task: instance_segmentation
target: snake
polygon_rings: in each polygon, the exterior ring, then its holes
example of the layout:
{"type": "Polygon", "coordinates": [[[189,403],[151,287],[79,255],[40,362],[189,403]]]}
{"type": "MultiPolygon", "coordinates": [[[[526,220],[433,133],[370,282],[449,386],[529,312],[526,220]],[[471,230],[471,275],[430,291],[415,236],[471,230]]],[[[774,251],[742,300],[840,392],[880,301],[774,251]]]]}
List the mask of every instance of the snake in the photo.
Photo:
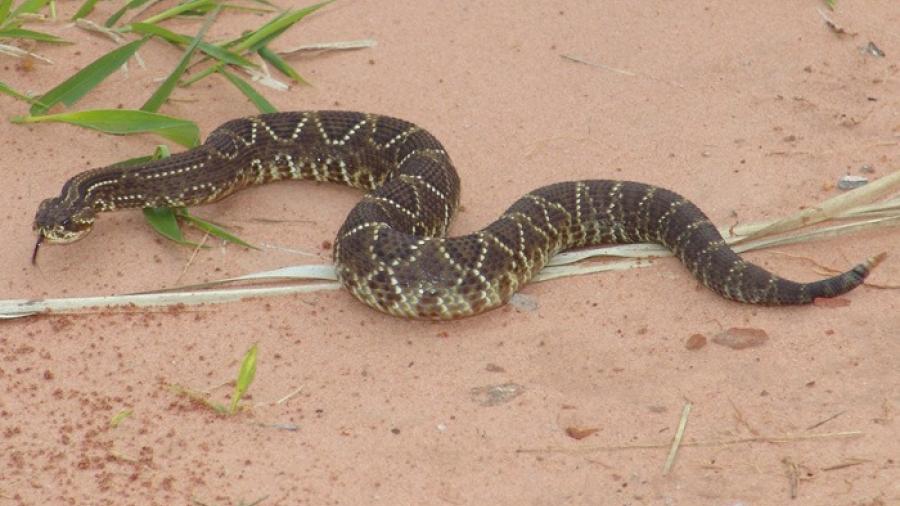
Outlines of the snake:
{"type": "Polygon", "coordinates": [[[739,257],[699,207],[671,190],[639,182],[601,179],[560,182],[539,188],[516,200],[499,218],[475,233],[448,237],[447,230],[460,205],[460,179],[444,147],[430,132],[410,122],[387,116],[347,111],[303,111],[262,114],[228,121],[213,131],[201,145],[164,158],[129,167],[113,165],[81,172],[64,183],[60,195],[41,202],[32,225],[38,236],[33,261],[42,242],[65,243],[80,239],[91,230],[98,213],[130,208],[195,206],[215,202],[247,187],[282,180],[310,180],[334,182],[366,191],[349,213],[333,243],[333,260],[339,282],[362,303],[391,315],[416,319],[454,319],[475,315],[503,305],[559,252],[595,245],[649,242],[666,246],[702,284],[725,298],[744,303],[767,305],[797,305],[843,294],[859,286],[886,254],[876,255],[835,276],[808,283],[790,281],[739,257]]]}

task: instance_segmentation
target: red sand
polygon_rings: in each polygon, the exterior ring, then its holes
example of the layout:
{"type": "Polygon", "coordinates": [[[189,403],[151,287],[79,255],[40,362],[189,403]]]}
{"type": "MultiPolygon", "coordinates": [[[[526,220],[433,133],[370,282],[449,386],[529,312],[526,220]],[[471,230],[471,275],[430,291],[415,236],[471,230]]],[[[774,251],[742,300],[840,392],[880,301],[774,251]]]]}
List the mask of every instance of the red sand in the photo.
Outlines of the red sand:
{"type": "MultiPolygon", "coordinates": [[[[887,505],[900,503],[897,360],[900,356],[898,291],[862,288],[846,296],[843,307],[759,308],[728,302],[703,289],[675,260],[665,259],[650,268],[536,284],[524,289],[540,306],[529,313],[509,308],[453,323],[408,322],[377,314],[341,291],[166,311],[41,317],[5,322],[0,343],[0,504],[248,504],[409,504],[887,505]],[[243,351],[259,342],[259,365],[245,414],[222,418],[175,396],[167,384],[210,390],[223,402],[243,351]],[[685,347],[694,333],[711,338],[731,326],[758,329],[769,337],[758,346],[737,350],[710,342],[694,351],[685,347]],[[693,402],[684,440],[721,443],[680,449],[672,470],[664,476],[663,467],[684,403],[693,402]],[[486,407],[483,387],[509,383],[525,390],[506,402],[486,407]],[[124,408],[134,413],[113,430],[109,420],[124,408]],[[272,402],[301,387],[302,392],[279,406],[272,402]],[[823,437],[773,443],[783,435],[823,437]]],[[[291,60],[314,86],[264,92],[282,110],[338,107],[390,114],[417,122],[442,139],[462,173],[464,208],[453,229],[460,233],[482,227],[522,193],[548,182],[581,178],[629,178],[668,186],[695,200],[719,224],[774,218],[833,196],[836,178],[870,164],[876,178],[898,168],[900,11],[894,1],[842,2],[830,16],[851,35],[836,35],[822,21],[823,2],[578,2],[339,1],[304,21],[279,40],[278,46],[373,37],[377,48],[291,60]],[[880,59],[859,52],[871,40],[888,55],[880,59]]],[[[5,180],[4,298],[125,293],[173,285],[192,252],[155,238],[136,211],[104,215],[90,238],[64,248],[45,248],[37,270],[30,265],[33,211],[74,172],[150,152],[158,140],[147,136],[119,138],[62,125],[16,126],[0,125],[5,180]]],[[[348,189],[302,182],[253,189],[196,212],[229,224],[250,241],[315,252],[316,258],[219,246],[201,253],[181,279],[184,284],[331,257],[324,248],[359,194],[348,189]]],[[[808,280],[818,276],[800,256],[842,269],[880,250],[892,252],[870,281],[898,285],[900,232],[896,229],[819,242],[748,255],[784,276],[808,280]]],[[[37,48],[57,63],[27,70],[3,55],[4,81],[19,90],[42,92],[113,47],[109,41],[60,23],[39,27],[76,41],[78,45],[37,48]]],[[[75,107],[139,107],[179,59],[179,51],[154,40],[141,51],[147,68],[129,65],[75,107]]],[[[223,80],[213,79],[177,92],[161,112],[197,119],[205,133],[231,117],[255,113],[254,108],[223,80]]],[[[261,22],[257,16],[228,13],[213,27],[214,37],[233,36],[261,22]]],[[[25,113],[24,105],[0,95],[5,117],[25,113]]],[[[197,21],[181,21],[175,29],[194,34],[197,21]]],[[[115,6],[101,3],[94,19],[103,20],[115,6]]],[[[60,4],[64,19],[81,2],[60,4]]]]}

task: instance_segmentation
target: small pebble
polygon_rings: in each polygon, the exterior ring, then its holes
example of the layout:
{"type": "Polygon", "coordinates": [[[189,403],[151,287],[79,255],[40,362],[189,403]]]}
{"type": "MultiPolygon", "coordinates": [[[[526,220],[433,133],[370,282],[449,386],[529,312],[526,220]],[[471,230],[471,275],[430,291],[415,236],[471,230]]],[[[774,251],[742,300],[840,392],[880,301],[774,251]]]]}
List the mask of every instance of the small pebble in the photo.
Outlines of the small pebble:
{"type": "Polygon", "coordinates": [[[506,372],[505,368],[499,365],[492,363],[488,363],[485,368],[486,371],[491,372],[500,372],[498,373],[506,372]]]}
{"type": "Polygon", "coordinates": [[[571,438],[576,440],[580,440],[585,438],[595,433],[599,430],[598,428],[590,427],[591,428],[585,427],[570,426],[565,429],[565,433],[571,438]]]}
{"type": "Polygon", "coordinates": [[[876,171],[875,170],[873,166],[869,164],[865,164],[860,167],[859,171],[862,173],[868,174],[872,174],[876,171]]]}
{"type": "Polygon", "coordinates": [[[703,335],[698,333],[690,336],[685,344],[686,349],[691,350],[697,350],[704,347],[707,342],[707,338],[703,335]]]}
{"type": "Polygon", "coordinates": [[[868,178],[864,176],[848,175],[843,175],[838,181],[837,185],[839,189],[844,190],[849,190],[857,188],[862,186],[868,183],[868,178]]]}
{"type": "Polygon", "coordinates": [[[521,385],[513,383],[507,383],[496,385],[489,385],[470,389],[470,395],[473,401],[480,405],[485,407],[494,406],[506,403],[521,395],[525,391],[525,387],[521,385]]]}
{"type": "Polygon", "coordinates": [[[524,312],[532,312],[538,309],[539,306],[537,300],[533,297],[519,293],[515,293],[509,300],[510,305],[524,312]]]}
{"type": "Polygon", "coordinates": [[[294,432],[299,430],[299,426],[295,424],[291,423],[276,423],[269,426],[275,429],[282,430],[294,432]]]}
{"type": "Polygon", "coordinates": [[[712,338],[712,342],[732,349],[739,350],[761,346],[767,342],[768,338],[768,334],[761,329],[753,328],[738,328],[732,327],[718,334],[712,338]]]}
{"type": "Polygon", "coordinates": [[[864,54],[868,54],[872,56],[884,58],[886,53],[882,50],[872,42],[870,41],[867,45],[860,48],[860,51],[864,54]]]}

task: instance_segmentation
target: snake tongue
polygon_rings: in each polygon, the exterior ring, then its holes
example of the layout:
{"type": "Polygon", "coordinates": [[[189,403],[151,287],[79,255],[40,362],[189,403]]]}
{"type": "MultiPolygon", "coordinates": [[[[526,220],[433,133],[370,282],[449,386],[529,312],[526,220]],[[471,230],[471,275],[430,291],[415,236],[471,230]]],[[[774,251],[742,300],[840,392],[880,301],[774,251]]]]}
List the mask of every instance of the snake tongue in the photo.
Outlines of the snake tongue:
{"type": "Polygon", "coordinates": [[[38,234],[37,240],[35,245],[31,259],[32,265],[36,265],[37,257],[40,247],[44,239],[44,234],[38,234]]]}

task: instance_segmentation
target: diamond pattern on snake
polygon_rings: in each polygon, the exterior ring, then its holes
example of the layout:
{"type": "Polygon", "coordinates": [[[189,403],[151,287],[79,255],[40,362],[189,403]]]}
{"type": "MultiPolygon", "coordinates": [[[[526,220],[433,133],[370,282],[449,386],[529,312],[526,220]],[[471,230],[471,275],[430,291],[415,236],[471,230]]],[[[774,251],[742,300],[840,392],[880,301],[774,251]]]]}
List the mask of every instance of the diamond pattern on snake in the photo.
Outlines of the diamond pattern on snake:
{"type": "Polygon", "coordinates": [[[837,296],[858,287],[885,255],[877,255],[836,276],[805,284],[784,279],[738,257],[699,208],[671,190],[637,182],[613,180],[590,180],[562,182],[539,188],[523,196],[486,228],[467,235],[446,237],[447,229],[459,206],[460,180],[448,154],[433,135],[412,123],[391,117],[347,111],[310,111],[267,114],[229,121],[213,131],[203,145],[169,157],[129,168],[110,166],[83,172],[66,181],[59,196],[42,201],[33,223],[40,241],[63,243],[80,239],[90,231],[98,213],[130,208],[192,206],[218,201],[245,187],[287,179],[331,181],[366,191],[336,234],[333,257],[340,282],[361,302],[391,315],[422,319],[453,319],[477,314],[503,305],[558,252],[592,245],[654,242],[669,248],[704,285],[727,299],[754,304],[778,305],[811,303],[815,298],[837,296]]]}

